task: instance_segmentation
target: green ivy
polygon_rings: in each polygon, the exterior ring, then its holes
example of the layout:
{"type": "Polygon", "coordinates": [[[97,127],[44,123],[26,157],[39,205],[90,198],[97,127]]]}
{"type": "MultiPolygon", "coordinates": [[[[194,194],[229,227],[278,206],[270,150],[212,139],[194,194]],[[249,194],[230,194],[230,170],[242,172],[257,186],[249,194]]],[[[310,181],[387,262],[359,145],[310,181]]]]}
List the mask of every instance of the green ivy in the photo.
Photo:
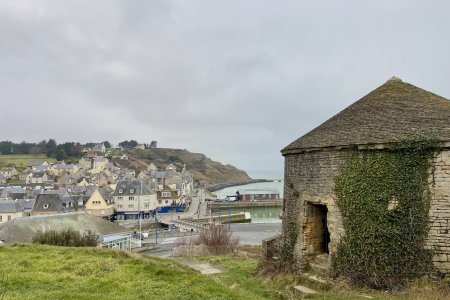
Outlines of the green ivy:
{"type": "Polygon", "coordinates": [[[380,150],[350,150],[346,163],[341,167],[339,175],[335,179],[336,203],[342,215],[345,234],[332,258],[332,266],[335,276],[344,276],[354,284],[380,288],[396,289],[401,287],[410,279],[416,278],[430,271],[432,267],[431,252],[424,248],[428,231],[428,215],[430,203],[430,192],[428,188],[429,172],[432,166],[432,158],[436,144],[430,140],[425,141],[401,142],[388,149],[380,150]]]}

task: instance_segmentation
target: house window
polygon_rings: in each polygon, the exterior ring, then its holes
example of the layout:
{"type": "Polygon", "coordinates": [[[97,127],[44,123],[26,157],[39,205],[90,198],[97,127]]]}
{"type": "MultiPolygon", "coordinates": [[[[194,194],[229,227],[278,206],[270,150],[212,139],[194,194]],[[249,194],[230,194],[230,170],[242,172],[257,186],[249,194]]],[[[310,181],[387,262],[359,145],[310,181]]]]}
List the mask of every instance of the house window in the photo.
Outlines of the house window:
{"type": "Polygon", "coordinates": [[[171,196],[171,192],[162,192],[162,197],[170,197],[171,196]]]}
{"type": "Polygon", "coordinates": [[[119,189],[119,194],[122,194],[123,193],[123,189],[119,189]]]}
{"type": "Polygon", "coordinates": [[[43,209],[48,209],[49,208],[49,204],[48,203],[44,203],[46,204],[43,204],[43,209]]]}
{"type": "Polygon", "coordinates": [[[132,196],[130,196],[129,199],[129,201],[134,201],[134,197],[132,196]]]}
{"type": "Polygon", "coordinates": [[[130,204],[129,203],[128,208],[134,208],[134,204],[130,204]]]}
{"type": "Polygon", "coordinates": [[[149,209],[149,204],[144,204],[144,209],[149,209]]]}
{"type": "Polygon", "coordinates": [[[8,215],[7,218],[9,222],[11,219],[11,215],[8,215]]]}
{"type": "Polygon", "coordinates": [[[0,214],[0,222],[2,222],[2,216],[0,214]]]}
{"type": "Polygon", "coordinates": [[[123,207],[123,205],[118,205],[118,209],[122,209],[123,207]]]}
{"type": "Polygon", "coordinates": [[[133,194],[135,193],[135,189],[130,189],[130,193],[133,194]]]}
{"type": "Polygon", "coordinates": [[[121,196],[117,197],[118,202],[119,201],[122,201],[124,199],[122,198],[124,197],[121,196]]]}

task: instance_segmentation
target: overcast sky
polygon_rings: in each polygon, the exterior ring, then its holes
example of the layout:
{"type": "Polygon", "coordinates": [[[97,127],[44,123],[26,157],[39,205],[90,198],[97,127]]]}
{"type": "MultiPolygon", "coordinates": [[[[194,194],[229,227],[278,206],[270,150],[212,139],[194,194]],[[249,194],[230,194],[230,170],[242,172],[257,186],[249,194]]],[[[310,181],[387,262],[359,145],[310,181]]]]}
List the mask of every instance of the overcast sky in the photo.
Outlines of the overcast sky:
{"type": "Polygon", "coordinates": [[[53,137],[59,143],[70,141],[86,142],[108,140],[113,143],[131,139],[146,143],[156,139],[160,147],[181,148],[203,153],[215,160],[232,164],[247,171],[283,171],[283,159],[279,150],[394,76],[450,99],[450,1],[361,1],[199,0],[81,1],[0,0],[0,140],[36,142],[53,137]]]}

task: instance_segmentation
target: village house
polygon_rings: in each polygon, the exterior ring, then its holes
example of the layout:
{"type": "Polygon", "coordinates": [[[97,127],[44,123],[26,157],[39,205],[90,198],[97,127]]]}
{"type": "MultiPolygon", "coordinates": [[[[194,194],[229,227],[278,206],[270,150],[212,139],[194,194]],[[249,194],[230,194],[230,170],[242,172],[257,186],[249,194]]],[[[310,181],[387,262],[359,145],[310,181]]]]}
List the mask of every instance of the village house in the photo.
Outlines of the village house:
{"type": "Polygon", "coordinates": [[[70,206],[67,202],[63,202],[63,200],[60,195],[55,193],[56,194],[39,194],[36,199],[33,207],[32,214],[33,216],[46,215],[58,214],[60,213],[67,212],[66,207],[70,206]]]}
{"type": "Polygon", "coordinates": [[[0,198],[9,198],[13,200],[20,199],[24,199],[28,197],[30,193],[29,192],[26,188],[18,187],[7,186],[1,191],[0,198]]]}
{"type": "Polygon", "coordinates": [[[38,170],[38,168],[45,168],[49,166],[49,164],[47,161],[43,160],[30,160],[27,166],[30,172],[31,171],[44,171],[41,169],[42,170],[38,170]]]}
{"type": "Polygon", "coordinates": [[[35,200],[35,198],[27,198],[25,199],[16,199],[15,202],[19,204],[21,206],[22,216],[23,217],[30,217],[32,214],[32,210],[34,206],[35,200]]]}
{"type": "Polygon", "coordinates": [[[113,192],[111,189],[103,188],[97,188],[93,193],[85,204],[85,209],[86,213],[101,217],[111,216],[114,212],[114,204],[112,198],[113,192]]]}
{"type": "Polygon", "coordinates": [[[122,180],[118,182],[113,195],[113,201],[117,220],[136,220],[140,218],[146,218],[150,217],[152,211],[156,210],[157,202],[156,194],[145,185],[142,180],[135,179],[133,180],[122,180]]]}
{"type": "Polygon", "coordinates": [[[45,172],[37,172],[33,173],[30,173],[27,177],[25,181],[28,184],[40,184],[47,183],[49,180],[49,175],[45,172]]]}
{"type": "Polygon", "coordinates": [[[106,152],[106,148],[104,144],[105,143],[99,143],[101,144],[96,144],[93,148],[94,151],[97,151],[105,153],[106,152]]]}
{"type": "Polygon", "coordinates": [[[96,174],[101,172],[102,171],[107,167],[108,163],[109,162],[107,158],[101,157],[97,157],[93,159],[93,167],[91,171],[89,171],[93,174],[96,174]]]}
{"type": "Polygon", "coordinates": [[[78,164],[80,168],[86,170],[90,170],[92,167],[92,159],[88,158],[85,156],[84,156],[79,160],[78,164]]]}
{"type": "Polygon", "coordinates": [[[151,163],[147,166],[147,171],[151,173],[150,174],[154,175],[154,174],[157,170],[157,168],[155,164],[151,163]]]}
{"type": "Polygon", "coordinates": [[[240,195],[242,201],[262,201],[275,200],[279,200],[279,191],[276,189],[266,189],[260,188],[262,189],[239,189],[238,191],[240,195]]]}
{"type": "Polygon", "coordinates": [[[64,173],[72,174],[78,170],[78,166],[77,166],[73,164],[66,164],[64,161],[56,164],[54,164],[51,168],[51,173],[52,171],[53,175],[58,176],[62,175],[64,173]]]}
{"type": "MultiPolygon", "coordinates": [[[[345,234],[341,214],[336,204],[335,181],[341,166],[347,160],[349,149],[373,149],[370,151],[382,151],[392,144],[410,137],[412,133],[431,130],[435,133],[434,140],[440,142],[435,150],[429,184],[431,195],[431,206],[429,210],[429,231],[426,247],[434,250],[433,263],[438,270],[444,273],[450,273],[450,173],[450,101],[446,99],[412,85],[394,77],[367,95],[322,124],[285,147],[282,151],[285,161],[285,178],[282,235],[276,239],[268,240],[264,243],[265,258],[279,257],[277,251],[292,242],[287,235],[296,233],[295,245],[292,245],[292,256],[296,262],[313,264],[318,259],[329,263],[324,265],[329,267],[331,254],[335,253],[340,240],[345,234]]],[[[390,206],[385,209],[393,209],[394,205],[390,206]]]]}
{"type": "Polygon", "coordinates": [[[20,204],[13,200],[9,199],[5,200],[3,199],[1,200],[0,201],[0,223],[4,223],[5,222],[13,220],[11,219],[19,218],[23,216],[23,212],[22,208],[20,204]]]}
{"type": "Polygon", "coordinates": [[[157,191],[158,208],[159,207],[166,206],[175,206],[179,204],[180,204],[180,195],[179,191],[173,189],[167,186],[161,190],[157,191]]]}
{"type": "Polygon", "coordinates": [[[3,175],[6,179],[10,179],[12,178],[14,179],[18,177],[18,172],[15,167],[16,166],[12,166],[10,167],[2,167],[0,170],[0,175],[3,175]]]}

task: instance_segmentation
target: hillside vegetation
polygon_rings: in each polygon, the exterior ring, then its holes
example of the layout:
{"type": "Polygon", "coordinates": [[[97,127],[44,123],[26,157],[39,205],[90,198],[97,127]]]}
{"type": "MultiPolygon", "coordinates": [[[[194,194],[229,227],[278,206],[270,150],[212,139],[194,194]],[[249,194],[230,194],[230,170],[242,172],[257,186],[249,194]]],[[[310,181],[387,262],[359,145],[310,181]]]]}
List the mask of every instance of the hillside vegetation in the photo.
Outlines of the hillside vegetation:
{"type": "Polygon", "coordinates": [[[0,299],[172,299],[304,299],[305,295],[295,291],[294,286],[304,284],[319,292],[314,295],[309,295],[308,299],[344,300],[365,298],[398,300],[409,299],[449,299],[448,287],[442,284],[438,285],[427,282],[414,284],[406,291],[398,294],[352,289],[344,283],[336,283],[332,286],[308,282],[302,277],[291,275],[276,275],[260,276],[256,271],[258,264],[258,259],[219,256],[198,258],[206,263],[210,263],[214,267],[223,271],[222,273],[205,276],[171,259],[162,259],[106,249],[94,248],[76,248],[35,245],[15,244],[0,246],[0,258],[2,269],[0,273],[0,299]]]}
{"type": "Polygon", "coordinates": [[[144,150],[136,149],[126,151],[129,157],[129,161],[117,159],[113,161],[120,166],[125,167],[132,167],[138,170],[146,169],[147,165],[152,162],[159,168],[164,168],[170,163],[174,164],[180,170],[186,165],[187,170],[193,175],[194,179],[206,181],[209,184],[240,182],[251,180],[247,173],[229,164],[224,165],[219,162],[212,160],[203,154],[190,152],[184,149],[157,148],[153,149],[148,149],[144,150]]]}
{"type": "Polygon", "coordinates": [[[2,264],[2,271],[0,275],[0,298],[7,299],[263,299],[260,295],[253,293],[243,294],[224,285],[211,278],[202,275],[171,260],[165,260],[96,248],[75,248],[29,245],[0,246],[0,260],[2,264]]]}
{"type": "Polygon", "coordinates": [[[17,167],[15,168],[21,169],[25,169],[27,166],[30,160],[44,160],[50,163],[55,161],[55,159],[47,157],[47,155],[43,154],[11,154],[7,155],[0,155],[0,167],[12,166],[13,165],[17,167]]]}

